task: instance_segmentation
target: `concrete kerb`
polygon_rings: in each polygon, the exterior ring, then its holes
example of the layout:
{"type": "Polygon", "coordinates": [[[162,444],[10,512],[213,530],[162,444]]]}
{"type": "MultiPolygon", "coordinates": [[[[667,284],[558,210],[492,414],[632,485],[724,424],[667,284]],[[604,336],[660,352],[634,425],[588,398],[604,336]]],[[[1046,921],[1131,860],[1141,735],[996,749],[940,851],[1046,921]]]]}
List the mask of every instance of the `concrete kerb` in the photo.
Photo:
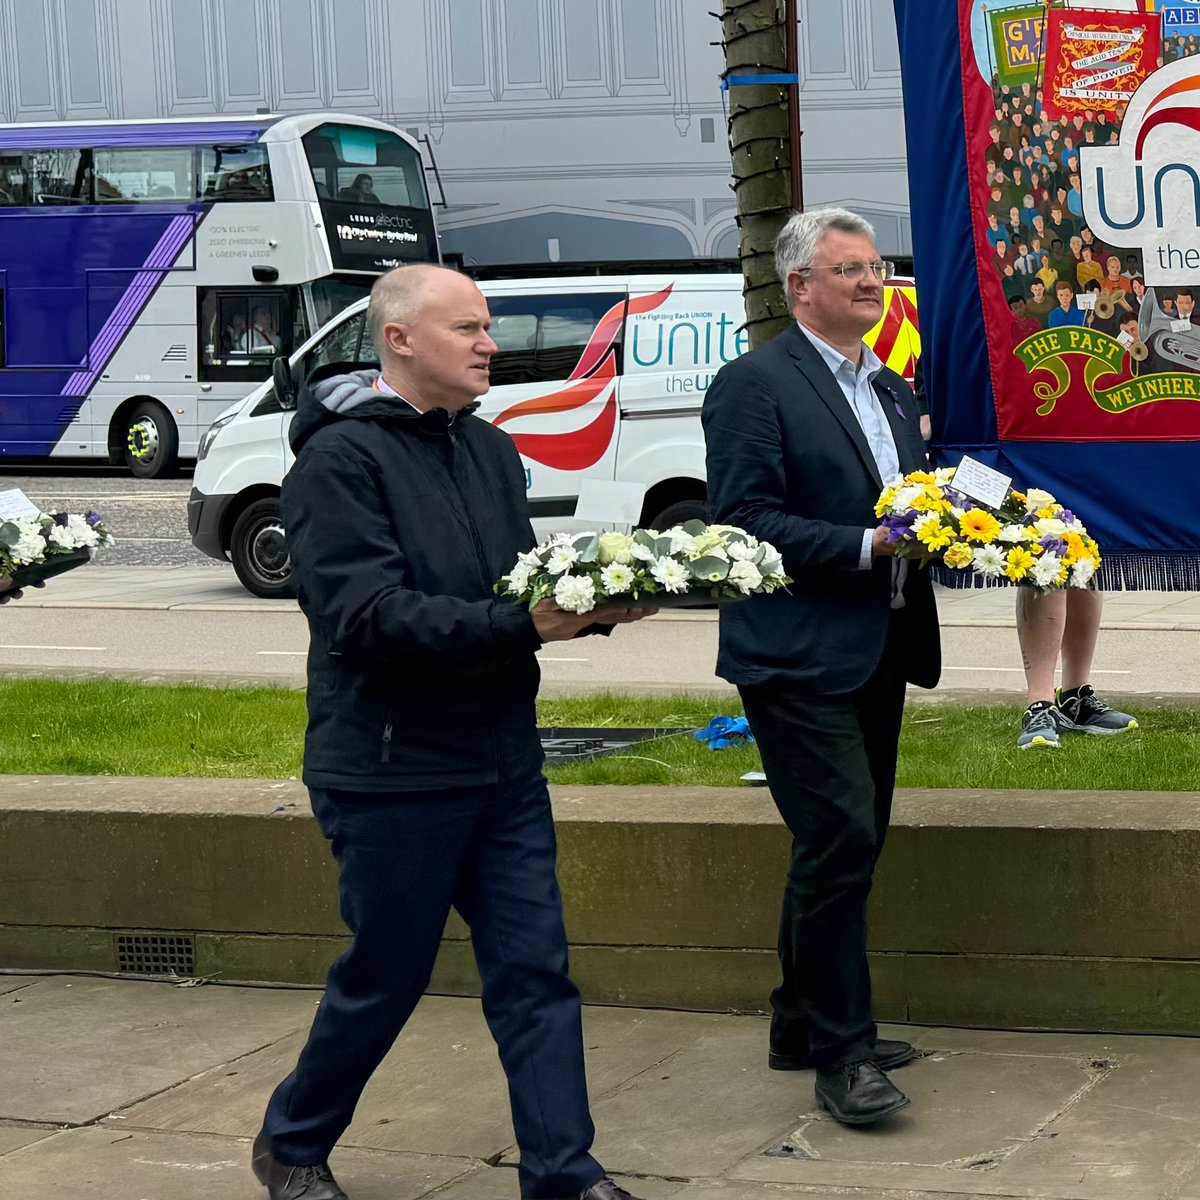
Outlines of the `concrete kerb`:
{"type": "MultiPolygon", "coordinates": [[[[1200,794],[910,790],[898,792],[892,831],[872,897],[873,974],[880,1018],[921,1023],[1173,1033],[1200,1033],[1200,890],[1193,885],[1200,854],[1200,794]]],[[[0,968],[114,970],[120,966],[118,938],[151,957],[167,944],[187,950],[191,972],[227,980],[319,983],[345,936],[337,913],[334,868],[299,783],[251,780],[16,777],[7,777],[0,803],[0,968]]],[[[788,842],[767,793],[747,788],[552,788],[560,841],[560,871],[576,978],[592,1002],[714,1010],[759,1010],[776,978],[774,942],[788,842]]],[[[451,919],[432,990],[453,995],[476,994],[477,982],[464,927],[451,919]]]]}

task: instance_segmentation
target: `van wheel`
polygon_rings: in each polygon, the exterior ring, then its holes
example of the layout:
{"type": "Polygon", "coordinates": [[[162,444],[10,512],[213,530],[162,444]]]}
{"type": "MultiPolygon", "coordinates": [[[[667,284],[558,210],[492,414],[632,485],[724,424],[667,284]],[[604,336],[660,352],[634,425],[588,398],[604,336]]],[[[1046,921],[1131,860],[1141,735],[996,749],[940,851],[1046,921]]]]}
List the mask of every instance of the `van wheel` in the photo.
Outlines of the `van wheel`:
{"type": "Polygon", "coordinates": [[[296,594],[290,558],[278,500],[274,498],[262,498],[248,505],[237,518],[231,533],[230,556],[237,578],[250,593],[263,598],[292,598],[296,594]]]}
{"type": "Polygon", "coordinates": [[[655,516],[648,524],[652,528],[661,531],[694,519],[707,523],[709,519],[707,506],[704,500],[696,499],[687,499],[669,505],[655,516]]]}
{"type": "Polygon", "coordinates": [[[172,418],[162,405],[154,401],[146,400],[138,402],[127,411],[121,435],[121,453],[124,464],[135,477],[148,479],[165,477],[173,473],[178,463],[178,430],[172,418]]]}

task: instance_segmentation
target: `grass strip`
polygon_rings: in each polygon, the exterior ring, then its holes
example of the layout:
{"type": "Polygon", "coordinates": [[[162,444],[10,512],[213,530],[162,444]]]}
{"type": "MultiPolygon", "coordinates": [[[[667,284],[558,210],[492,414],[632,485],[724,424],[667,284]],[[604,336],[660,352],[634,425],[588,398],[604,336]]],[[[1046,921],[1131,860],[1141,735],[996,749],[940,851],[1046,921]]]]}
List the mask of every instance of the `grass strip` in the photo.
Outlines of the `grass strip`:
{"type": "MultiPolygon", "coordinates": [[[[11,774],[60,774],[293,778],[300,776],[305,714],[303,694],[288,690],[145,685],[111,680],[70,681],[13,679],[0,681],[0,771],[11,774]]],[[[1130,702],[1143,727],[1135,733],[1106,737],[1068,736],[1060,750],[1016,750],[1018,708],[992,705],[910,704],[902,734],[898,786],[921,787],[1191,791],[1197,787],[1195,765],[1200,742],[1200,710],[1174,707],[1142,708],[1130,702]]],[[[706,786],[740,786],[740,775],[761,767],[753,746],[714,751],[687,735],[637,743],[628,751],[549,771],[553,783],[706,786]]],[[[610,695],[545,699],[538,705],[541,725],[568,727],[701,727],[716,715],[740,715],[736,701],[684,695],[666,697],[610,695]]]]}

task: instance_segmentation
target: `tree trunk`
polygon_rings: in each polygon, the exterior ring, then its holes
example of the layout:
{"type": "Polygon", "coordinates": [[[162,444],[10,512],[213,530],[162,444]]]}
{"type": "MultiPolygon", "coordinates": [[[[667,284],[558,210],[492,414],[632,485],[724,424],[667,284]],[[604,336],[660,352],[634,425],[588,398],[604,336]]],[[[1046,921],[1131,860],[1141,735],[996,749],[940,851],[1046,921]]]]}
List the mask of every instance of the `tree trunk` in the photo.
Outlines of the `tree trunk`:
{"type": "MultiPolygon", "coordinates": [[[[728,129],[740,240],[739,251],[745,283],[746,328],[751,349],[763,344],[788,325],[790,319],[783,282],[777,278],[773,256],[774,239],[795,208],[791,182],[789,115],[787,85],[734,85],[727,90],[729,114],[728,129]]],[[[722,21],[727,76],[787,71],[786,0],[723,0],[722,21]]]]}

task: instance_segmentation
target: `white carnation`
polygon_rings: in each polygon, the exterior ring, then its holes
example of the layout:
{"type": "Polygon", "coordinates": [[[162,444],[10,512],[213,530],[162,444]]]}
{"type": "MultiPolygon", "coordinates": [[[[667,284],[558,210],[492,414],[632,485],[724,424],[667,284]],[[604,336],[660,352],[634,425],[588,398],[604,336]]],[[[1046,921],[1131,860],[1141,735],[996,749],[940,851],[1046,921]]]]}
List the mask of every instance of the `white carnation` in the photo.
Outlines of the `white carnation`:
{"type": "Polygon", "coordinates": [[[8,552],[15,562],[22,565],[28,565],[42,561],[45,556],[46,545],[40,535],[29,536],[24,534],[12,548],[8,552]]]}
{"type": "Polygon", "coordinates": [[[585,613],[595,608],[595,584],[590,576],[568,576],[558,578],[554,591],[554,599],[560,609],[577,613],[585,613]]]}
{"type": "Polygon", "coordinates": [[[1096,571],[1092,559],[1080,559],[1074,563],[1071,569],[1070,585],[1078,588],[1086,587],[1096,571]]]}
{"type": "Polygon", "coordinates": [[[783,567],[781,554],[772,544],[763,542],[762,546],[765,551],[763,558],[757,565],[762,576],[767,577],[782,573],[783,567]]]}
{"type": "Polygon", "coordinates": [[[924,485],[910,485],[899,490],[893,500],[891,506],[891,512],[895,515],[902,515],[912,508],[914,502],[923,492],[924,485]]]}
{"type": "Polygon", "coordinates": [[[689,571],[684,565],[669,557],[663,556],[658,559],[651,568],[650,573],[664,588],[667,592],[676,593],[682,593],[689,590],[689,571]]]}
{"type": "Polygon", "coordinates": [[[763,577],[758,568],[753,564],[745,561],[735,563],[731,568],[727,577],[728,581],[734,585],[744,594],[749,594],[762,584],[763,577]]]}
{"type": "Polygon", "coordinates": [[[76,546],[91,547],[99,546],[100,540],[99,535],[83,516],[77,514],[73,514],[67,517],[67,527],[73,536],[76,546]]]}
{"type": "Polygon", "coordinates": [[[618,594],[630,591],[636,578],[634,570],[628,565],[618,562],[613,562],[601,569],[601,579],[604,589],[610,594],[618,594]]]}
{"type": "Polygon", "coordinates": [[[1061,558],[1051,552],[1047,552],[1037,559],[1034,565],[1029,571],[1029,576],[1036,585],[1043,587],[1050,587],[1057,583],[1061,569],[1061,558]]]}
{"type": "Polygon", "coordinates": [[[729,544],[728,549],[728,558],[736,562],[751,561],[757,553],[757,548],[753,547],[746,543],[734,541],[729,544]]]}
{"type": "Polygon", "coordinates": [[[697,551],[697,544],[695,539],[681,528],[675,528],[666,532],[671,536],[670,551],[672,555],[678,554],[691,555],[697,551]]]}
{"type": "Polygon", "coordinates": [[[641,543],[635,542],[630,549],[630,553],[633,559],[648,563],[655,563],[657,556],[653,549],[643,545],[641,543]]]}

